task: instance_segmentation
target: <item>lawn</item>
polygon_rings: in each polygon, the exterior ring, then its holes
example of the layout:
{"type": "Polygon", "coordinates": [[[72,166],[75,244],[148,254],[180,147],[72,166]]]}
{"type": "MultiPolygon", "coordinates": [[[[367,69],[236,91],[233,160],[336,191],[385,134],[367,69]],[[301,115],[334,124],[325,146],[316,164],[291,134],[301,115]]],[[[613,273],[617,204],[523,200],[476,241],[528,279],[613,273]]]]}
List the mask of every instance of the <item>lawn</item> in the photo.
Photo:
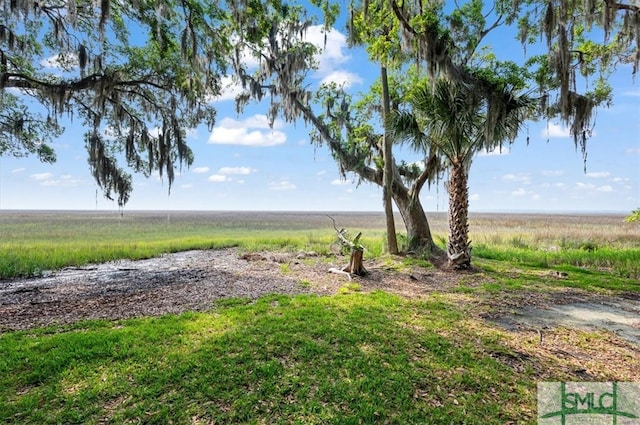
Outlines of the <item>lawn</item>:
{"type": "Polygon", "coordinates": [[[5,423],[128,423],[336,423],[504,423],[513,418],[530,418],[534,395],[526,374],[519,374],[487,354],[505,350],[491,333],[480,338],[464,326],[461,315],[454,307],[436,299],[418,302],[381,292],[330,297],[266,297],[251,305],[242,300],[228,301],[205,313],[118,322],[92,322],[61,329],[48,329],[4,334],[0,338],[3,356],[0,362],[0,422],[5,423]],[[442,335],[455,330],[462,337],[454,342],[442,335]]]}
{"type": "MultiPolygon", "coordinates": [[[[582,380],[640,380],[638,348],[608,332],[557,328],[544,331],[544,336],[531,330],[507,331],[486,318],[507,307],[512,297],[537,296],[570,288],[596,294],[638,294],[639,228],[616,217],[532,217],[476,215],[471,221],[472,237],[477,247],[476,273],[463,275],[450,290],[436,291],[420,297],[404,297],[383,291],[362,291],[358,284],[346,284],[335,296],[267,296],[256,300],[228,299],[215,302],[207,312],[113,321],[94,321],[0,333],[0,424],[46,424],[157,423],[194,424],[219,423],[346,424],[353,423],[480,424],[535,423],[536,383],[541,381],[582,380]],[[547,272],[568,270],[568,278],[550,279],[547,272]]],[[[46,261],[48,249],[57,254],[76,246],[94,261],[117,257],[119,252],[137,253],[154,246],[139,257],[170,250],[234,245],[244,250],[316,250],[330,255],[332,236],[330,220],[322,216],[236,214],[226,219],[206,214],[141,214],[133,217],[98,214],[13,215],[1,213],[0,256],[6,268],[8,254],[18,250],[12,261],[34,257],[35,271],[52,268],[46,261]]],[[[365,246],[375,246],[369,253],[390,271],[423,265],[420,259],[384,256],[381,252],[384,220],[382,216],[335,215],[339,226],[366,233],[365,246]]],[[[437,216],[433,228],[438,238],[445,238],[444,216],[437,216]]],[[[70,255],[65,261],[84,261],[70,255]]]]}

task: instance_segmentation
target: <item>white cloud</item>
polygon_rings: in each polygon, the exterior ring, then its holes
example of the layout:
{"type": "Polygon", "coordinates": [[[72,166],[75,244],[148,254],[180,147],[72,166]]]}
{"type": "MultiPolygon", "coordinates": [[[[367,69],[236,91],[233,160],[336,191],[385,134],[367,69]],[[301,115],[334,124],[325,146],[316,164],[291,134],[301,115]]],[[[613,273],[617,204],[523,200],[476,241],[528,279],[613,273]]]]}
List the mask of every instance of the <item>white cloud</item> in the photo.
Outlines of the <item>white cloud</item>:
{"type": "Polygon", "coordinates": [[[554,184],[555,187],[560,188],[561,188],[561,189],[566,187],[566,184],[562,182],[558,182],[554,184]]]}
{"type": "Polygon", "coordinates": [[[161,128],[159,127],[155,127],[151,129],[150,128],[149,133],[148,131],[149,135],[153,137],[157,137],[159,136],[161,132],[161,128]]]}
{"type": "Polygon", "coordinates": [[[526,196],[527,197],[532,200],[538,200],[542,197],[537,193],[532,191],[525,190],[524,188],[519,188],[511,192],[511,195],[515,197],[521,198],[526,196]]]}
{"type": "Polygon", "coordinates": [[[354,84],[361,84],[364,80],[359,76],[351,72],[343,70],[336,70],[331,72],[327,75],[322,78],[321,84],[329,85],[334,82],[337,86],[347,88],[351,87],[354,84]]]}
{"type": "Polygon", "coordinates": [[[484,149],[479,152],[477,156],[505,156],[510,154],[510,149],[506,147],[501,148],[498,146],[491,150],[484,149]]]}
{"type": "Polygon", "coordinates": [[[209,175],[208,181],[216,183],[227,182],[233,180],[229,177],[224,175],[215,174],[210,176],[209,175]]]}
{"type": "Polygon", "coordinates": [[[470,201],[476,201],[480,200],[480,195],[476,193],[477,194],[472,194],[469,198],[470,201]]]}
{"type": "Polygon", "coordinates": [[[199,174],[206,173],[210,171],[210,168],[205,166],[203,167],[196,167],[191,171],[194,173],[199,174]]]}
{"type": "Polygon", "coordinates": [[[26,168],[19,168],[12,170],[11,173],[14,174],[22,173],[22,172],[26,171],[26,168]]]}
{"type": "Polygon", "coordinates": [[[510,182],[516,182],[520,183],[529,184],[531,180],[530,178],[530,174],[528,173],[520,173],[516,174],[507,174],[502,176],[502,180],[510,182]]]}
{"type": "MultiPolygon", "coordinates": [[[[354,84],[362,84],[363,80],[360,76],[352,72],[347,71],[341,68],[352,58],[347,54],[348,48],[345,35],[336,29],[325,31],[323,25],[316,25],[308,28],[302,39],[317,47],[319,51],[314,58],[317,65],[315,77],[323,83],[334,83],[348,87],[354,84]]],[[[236,96],[244,91],[237,79],[231,76],[224,76],[221,81],[221,95],[209,98],[211,102],[234,100],[236,96]]],[[[249,71],[256,69],[260,66],[258,60],[246,48],[241,54],[241,60],[249,71]]]]}
{"type": "Polygon", "coordinates": [[[247,175],[251,173],[253,171],[248,167],[223,167],[218,170],[219,175],[247,175]]]}
{"type": "Polygon", "coordinates": [[[282,181],[274,182],[270,182],[268,186],[269,190],[277,191],[281,191],[292,190],[296,189],[296,185],[292,183],[287,180],[280,180],[282,181]]]}
{"type": "Polygon", "coordinates": [[[47,187],[76,187],[82,184],[83,182],[82,180],[74,179],[61,179],[57,180],[51,180],[43,181],[40,185],[47,187]]]}
{"type": "Polygon", "coordinates": [[[319,49],[320,53],[316,55],[315,59],[318,65],[316,73],[316,77],[320,79],[322,83],[334,83],[348,87],[354,84],[360,84],[364,81],[360,76],[352,72],[347,71],[342,68],[351,58],[348,54],[348,49],[346,35],[333,28],[326,32],[321,24],[309,27],[304,39],[313,44],[319,49]]]}
{"type": "Polygon", "coordinates": [[[35,180],[40,181],[48,180],[52,178],[54,174],[47,172],[46,173],[42,173],[32,174],[30,177],[35,180]]]}
{"type": "Polygon", "coordinates": [[[197,128],[189,128],[185,130],[186,137],[189,137],[193,139],[197,139],[198,137],[198,132],[197,128]]]}
{"type": "Polygon", "coordinates": [[[317,176],[321,176],[326,174],[326,171],[324,170],[322,170],[316,173],[317,176]]]}
{"type": "Polygon", "coordinates": [[[586,173],[586,176],[590,178],[605,178],[610,176],[610,173],[608,172],[590,172],[586,173]]]}
{"type": "Polygon", "coordinates": [[[309,27],[304,38],[308,42],[314,44],[321,52],[316,57],[318,64],[318,71],[322,73],[328,70],[333,70],[337,65],[341,65],[348,61],[350,57],[345,52],[347,48],[346,36],[340,32],[333,28],[326,32],[322,25],[314,25],[309,27]]]}
{"type": "Polygon", "coordinates": [[[625,153],[630,154],[640,154],[640,148],[627,148],[626,150],[625,148],[625,153]]]}
{"type": "Polygon", "coordinates": [[[243,91],[242,87],[239,81],[235,78],[231,76],[223,76],[220,83],[221,87],[221,91],[220,95],[216,96],[211,96],[209,99],[210,102],[215,102],[231,100],[235,100],[238,94],[242,93],[243,91]]]}
{"type": "Polygon", "coordinates": [[[610,185],[604,185],[598,186],[594,184],[590,183],[586,183],[578,182],[576,184],[576,188],[580,190],[593,192],[595,191],[605,193],[609,193],[614,192],[614,188],[610,185]]]}
{"type": "Polygon", "coordinates": [[[280,145],[286,142],[286,134],[278,129],[283,127],[282,121],[278,120],[274,121],[273,129],[269,128],[267,116],[258,114],[243,120],[236,120],[226,117],[213,130],[209,138],[208,144],[223,144],[249,146],[260,146],[264,147],[280,145]]]}
{"type": "Polygon", "coordinates": [[[571,137],[571,134],[569,128],[560,125],[555,123],[548,123],[546,127],[542,131],[542,136],[550,138],[567,138],[571,137]]]}
{"type": "Polygon", "coordinates": [[[624,96],[640,97],[640,90],[628,90],[623,93],[624,96]]]}
{"type": "Polygon", "coordinates": [[[616,177],[612,179],[613,182],[618,183],[627,182],[631,180],[628,178],[616,177]]]}
{"type": "Polygon", "coordinates": [[[54,69],[61,70],[69,70],[75,68],[79,66],[78,58],[76,54],[66,53],[68,54],[60,54],[54,55],[44,59],[40,60],[39,64],[44,68],[54,69]]]}
{"type": "MultiPolygon", "coordinates": [[[[263,129],[280,129],[284,127],[283,121],[278,119],[274,121],[273,125],[270,127],[267,116],[263,114],[257,114],[252,116],[245,119],[240,125],[243,126],[253,127],[263,129]]],[[[230,120],[234,124],[238,123],[238,121],[230,120]]]]}
{"type": "Polygon", "coordinates": [[[74,178],[73,176],[69,174],[62,175],[57,179],[53,179],[54,175],[51,173],[42,173],[33,175],[31,177],[38,181],[41,186],[50,187],[76,187],[81,185],[86,182],[83,180],[74,178]]]}
{"type": "Polygon", "coordinates": [[[8,87],[4,89],[4,93],[10,93],[16,96],[26,95],[27,93],[27,91],[25,89],[13,87],[8,87]]]}
{"type": "Polygon", "coordinates": [[[185,189],[189,189],[193,188],[194,185],[192,184],[182,184],[180,187],[180,188],[185,189]]]}
{"type": "Polygon", "coordinates": [[[577,182],[576,185],[577,188],[581,190],[592,190],[596,188],[596,187],[594,184],[588,183],[577,182]]]}

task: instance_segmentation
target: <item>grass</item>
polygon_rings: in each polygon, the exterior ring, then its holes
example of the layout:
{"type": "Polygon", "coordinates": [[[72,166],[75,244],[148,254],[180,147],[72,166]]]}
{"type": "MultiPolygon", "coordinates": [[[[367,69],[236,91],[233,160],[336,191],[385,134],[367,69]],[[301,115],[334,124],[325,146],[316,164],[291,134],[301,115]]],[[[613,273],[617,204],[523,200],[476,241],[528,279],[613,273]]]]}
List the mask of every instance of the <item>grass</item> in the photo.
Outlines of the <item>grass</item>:
{"type": "MultiPolygon", "coordinates": [[[[234,246],[245,251],[278,250],[300,250],[326,254],[335,248],[335,233],[328,217],[323,213],[249,212],[127,212],[122,216],[112,212],[68,212],[36,213],[0,211],[0,278],[40,275],[46,271],[71,266],[79,266],[124,258],[137,259],[149,258],[163,253],[197,249],[221,248],[234,246]]],[[[640,225],[625,222],[623,215],[562,216],[493,214],[471,214],[470,224],[473,253],[475,257],[533,265],[546,268],[564,265],[607,271],[623,277],[640,278],[640,225]]],[[[384,215],[375,213],[331,213],[338,225],[352,232],[363,231],[362,243],[367,249],[367,257],[379,257],[384,251],[384,215]]],[[[429,215],[434,238],[444,247],[447,232],[446,217],[443,213],[429,215]]]]}
{"type": "MultiPolygon", "coordinates": [[[[37,276],[49,270],[109,261],[125,258],[134,259],[145,259],[165,253],[197,249],[237,247],[245,251],[276,250],[303,250],[327,254],[335,238],[335,232],[328,217],[322,214],[304,215],[285,213],[205,213],[183,212],[161,213],[128,213],[122,216],[107,212],[26,213],[14,212],[0,212],[0,278],[37,276]]],[[[362,240],[367,247],[370,255],[380,255],[383,247],[382,230],[369,227],[370,231],[362,240]]],[[[359,228],[366,228],[377,221],[346,213],[332,213],[339,223],[352,224],[362,221],[359,228]]]]}
{"type": "Polygon", "coordinates": [[[116,322],[86,322],[64,328],[48,328],[0,335],[0,422],[8,424],[99,423],[218,423],[347,424],[370,423],[456,423],[499,424],[519,417],[523,422],[530,420],[535,395],[526,373],[516,373],[488,353],[505,351],[495,330],[480,336],[466,325],[456,308],[439,300],[411,301],[381,292],[368,294],[352,293],[336,297],[266,297],[253,304],[239,299],[216,306],[211,312],[116,322]],[[454,342],[442,335],[454,331],[460,336],[454,342]]]}
{"type": "MultiPolygon", "coordinates": [[[[544,347],[532,332],[509,333],[482,319],[479,311],[524,291],[541,292],[568,286],[594,291],[638,291],[640,228],[613,217],[578,217],[573,224],[569,217],[473,215],[471,225],[476,266],[483,270],[481,283],[471,275],[448,293],[438,291],[420,299],[409,299],[382,292],[366,292],[357,282],[345,283],[336,296],[268,296],[255,301],[238,298],[217,300],[208,312],[118,321],[93,321],[21,331],[0,331],[0,424],[99,424],[103,423],[190,424],[244,423],[249,424],[340,424],[383,423],[476,424],[535,423],[536,381],[583,380],[581,361],[557,355],[556,340],[589,361],[621,346],[617,339],[613,349],[608,334],[546,329],[544,347]],[[562,279],[552,278],[554,270],[567,273],[562,279]]],[[[38,274],[45,270],[121,258],[143,258],[163,252],[187,249],[238,246],[242,250],[296,250],[329,252],[334,232],[324,215],[245,213],[144,213],[119,216],[106,213],[32,214],[0,213],[0,277],[38,274]]],[[[384,236],[383,216],[335,215],[340,226],[355,231],[363,230],[368,257],[381,256],[384,236]]],[[[382,257],[380,262],[392,270],[414,267],[432,268],[423,259],[382,257]]],[[[617,380],[632,375],[595,364],[587,366],[596,380],[617,380]]],[[[445,241],[446,225],[438,215],[431,223],[436,239],[445,241]]],[[[634,364],[634,350],[625,348],[614,365],[634,364]]],[[[282,264],[281,273],[290,273],[289,264],[282,264]]],[[[311,281],[301,280],[299,285],[310,286],[311,281]]]]}
{"type": "Polygon", "coordinates": [[[618,276],[629,278],[640,278],[640,248],[628,248],[624,249],[605,247],[593,250],[575,249],[571,248],[554,251],[543,250],[530,247],[526,248],[520,247],[494,246],[479,244],[474,247],[474,253],[477,257],[543,268],[550,268],[560,266],[571,266],[604,271],[608,271],[618,276]]]}

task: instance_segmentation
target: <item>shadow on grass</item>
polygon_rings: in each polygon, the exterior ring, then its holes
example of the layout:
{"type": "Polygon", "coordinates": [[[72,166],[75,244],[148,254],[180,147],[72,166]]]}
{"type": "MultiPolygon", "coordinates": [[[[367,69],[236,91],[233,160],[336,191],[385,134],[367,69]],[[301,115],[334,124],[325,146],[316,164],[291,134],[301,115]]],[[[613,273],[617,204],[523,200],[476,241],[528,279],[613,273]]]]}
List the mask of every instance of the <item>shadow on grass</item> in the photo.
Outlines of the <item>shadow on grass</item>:
{"type": "Polygon", "coordinates": [[[84,423],[141,421],[145,423],[328,423],[503,423],[509,420],[531,420],[535,384],[486,353],[504,352],[495,335],[479,336],[462,326],[462,315],[450,305],[435,298],[417,303],[381,292],[330,297],[300,296],[269,296],[250,304],[240,300],[213,308],[212,312],[117,322],[87,322],[68,327],[1,334],[0,339],[0,423],[84,423]]]}

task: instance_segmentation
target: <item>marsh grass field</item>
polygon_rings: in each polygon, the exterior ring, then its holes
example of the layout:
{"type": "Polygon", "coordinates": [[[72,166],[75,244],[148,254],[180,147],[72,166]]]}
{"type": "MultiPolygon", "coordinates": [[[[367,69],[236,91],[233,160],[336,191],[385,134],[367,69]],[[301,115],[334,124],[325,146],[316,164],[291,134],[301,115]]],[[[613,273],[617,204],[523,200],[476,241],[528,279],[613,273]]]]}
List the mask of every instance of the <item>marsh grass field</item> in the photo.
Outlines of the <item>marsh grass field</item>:
{"type": "MultiPolygon", "coordinates": [[[[379,273],[403,275],[414,286],[433,284],[430,290],[409,297],[379,289],[367,290],[368,280],[347,282],[333,295],[267,295],[257,299],[221,298],[205,311],[117,320],[91,320],[19,330],[0,329],[0,423],[13,424],[170,424],[536,424],[536,383],[543,381],[640,381],[640,347],[610,331],[576,329],[564,326],[505,329],[492,320],[527,304],[572,298],[606,300],[640,300],[640,225],[624,222],[624,215],[471,214],[470,225],[475,271],[459,274],[438,272],[419,256],[389,256],[384,253],[384,215],[377,213],[330,213],[338,226],[355,234],[362,230],[367,260],[375,262],[379,273]]],[[[183,250],[234,247],[241,252],[316,252],[320,262],[335,257],[335,232],[326,213],[256,212],[124,212],[59,212],[0,211],[0,281],[51,274],[52,270],[126,258],[140,259],[183,250]]],[[[446,214],[428,214],[435,239],[443,246],[447,238],[446,214]]],[[[285,263],[279,270],[283,276],[294,276],[285,263]]],[[[307,275],[298,284],[313,287],[307,275]]]]}
{"type": "MultiPolygon", "coordinates": [[[[222,212],[126,212],[122,215],[118,212],[37,211],[0,211],[0,278],[37,276],[49,270],[115,260],[123,258],[138,259],[149,258],[163,253],[197,249],[208,249],[235,246],[247,251],[264,250],[312,250],[325,255],[330,249],[336,237],[329,215],[336,219],[336,225],[353,233],[363,232],[363,241],[371,257],[382,255],[385,235],[383,213],[245,212],[236,211],[222,212]]],[[[624,222],[624,215],[592,214],[561,215],[484,213],[470,215],[470,235],[475,257],[519,262],[541,266],[569,265],[610,271],[616,275],[640,278],[640,225],[624,222]]],[[[441,246],[446,244],[447,226],[446,213],[430,213],[429,217],[432,233],[441,246]]],[[[399,227],[400,243],[406,242],[399,227]]],[[[399,216],[395,222],[402,223],[399,216]]]]}

